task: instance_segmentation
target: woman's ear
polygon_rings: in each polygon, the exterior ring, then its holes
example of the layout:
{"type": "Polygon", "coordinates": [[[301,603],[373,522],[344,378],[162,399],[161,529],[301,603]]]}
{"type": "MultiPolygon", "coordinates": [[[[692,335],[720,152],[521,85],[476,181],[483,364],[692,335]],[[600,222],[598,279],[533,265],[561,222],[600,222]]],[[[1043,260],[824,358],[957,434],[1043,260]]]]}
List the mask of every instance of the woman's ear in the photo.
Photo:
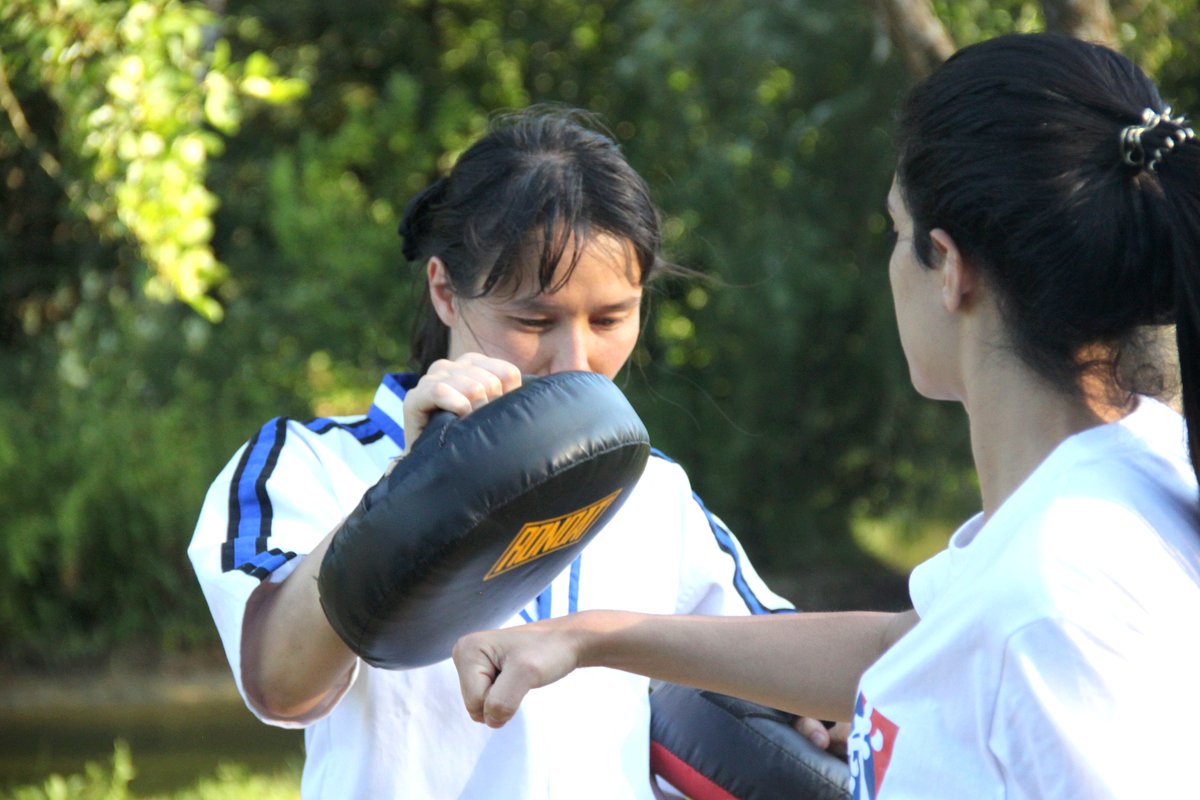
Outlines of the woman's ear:
{"type": "Polygon", "coordinates": [[[435,312],[443,324],[450,328],[453,324],[456,313],[454,288],[446,266],[436,255],[427,260],[427,280],[431,303],[435,312]]]}
{"type": "Polygon", "coordinates": [[[955,241],[945,229],[935,228],[930,231],[929,236],[936,254],[935,268],[941,273],[941,289],[943,306],[949,311],[963,310],[974,300],[979,287],[978,273],[974,266],[967,262],[955,241]]]}

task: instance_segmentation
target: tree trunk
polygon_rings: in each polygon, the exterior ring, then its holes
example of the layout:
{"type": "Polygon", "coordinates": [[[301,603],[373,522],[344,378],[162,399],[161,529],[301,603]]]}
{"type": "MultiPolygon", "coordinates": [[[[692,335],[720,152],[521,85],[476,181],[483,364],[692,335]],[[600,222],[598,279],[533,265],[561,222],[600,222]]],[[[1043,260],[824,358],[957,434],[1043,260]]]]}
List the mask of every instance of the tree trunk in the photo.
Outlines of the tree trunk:
{"type": "Polygon", "coordinates": [[[1112,47],[1116,45],[1114,20],[1109,0],[1042,0],[1041,4],[1047,31],[1065,34],[1076,38],[1099,43],[1112,47]]]}
{"type": "Polygon", "coordinates": [[[956,50],[956,45],[934,11],[930,0],[874,0],[875,7],[882,19],[892,44],[896,47],[912,75],[919,80],[927,76],[956,50]]]}
{"type": "MultiPolygon", "coordinates": [[[[883,23],[892,45],[896,48],[911,74],[918,80],[927,76],[958,48],[946,28],[934,11],[931,0],[871,0],[883,23]]],[[[1116,43],[1116,29],[1109,0],[1040,0],[1047,30],[1115,47],[1116,43]]]]}

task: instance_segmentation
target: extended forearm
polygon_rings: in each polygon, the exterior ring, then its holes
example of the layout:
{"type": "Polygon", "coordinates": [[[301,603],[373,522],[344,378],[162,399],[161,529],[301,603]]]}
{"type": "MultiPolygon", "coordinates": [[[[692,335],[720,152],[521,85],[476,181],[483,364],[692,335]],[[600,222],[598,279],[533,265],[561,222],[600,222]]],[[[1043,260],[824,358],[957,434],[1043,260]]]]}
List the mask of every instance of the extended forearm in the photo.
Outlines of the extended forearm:
{"type": "Polygon", "coordinates": [[[605,666],[742,697],[782,709],[818,718],[848,720],[852,714],[857,684],[863,672],[915,622],[915,615],[868,612],[808,613],[745,618],[654,616],[611,612],[576,614],[580,666],[605,666]]]}

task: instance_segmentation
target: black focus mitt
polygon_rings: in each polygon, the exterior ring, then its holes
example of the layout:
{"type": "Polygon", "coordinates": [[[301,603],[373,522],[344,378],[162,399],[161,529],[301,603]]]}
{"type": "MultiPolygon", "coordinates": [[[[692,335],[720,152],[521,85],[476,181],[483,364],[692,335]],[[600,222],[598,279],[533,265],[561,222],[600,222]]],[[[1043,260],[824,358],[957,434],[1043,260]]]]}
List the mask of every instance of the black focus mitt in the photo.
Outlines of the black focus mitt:
{"type": "Polygon", "coordinates": [[[607,377],[587,372],[568,372],[535,379],[462,418],[446,412],[436,414],[407,454],[364,497],[333,538],[320,567],[318,580],[321,603],[332,627],[354,652],[374,666],[392,669],[420,667],[448,658],[457,639],[463,634],[500,625],[528,603],[570,562],[620,507],[645,467],[650,448],[647,430],[620,390],[607,377]]]}

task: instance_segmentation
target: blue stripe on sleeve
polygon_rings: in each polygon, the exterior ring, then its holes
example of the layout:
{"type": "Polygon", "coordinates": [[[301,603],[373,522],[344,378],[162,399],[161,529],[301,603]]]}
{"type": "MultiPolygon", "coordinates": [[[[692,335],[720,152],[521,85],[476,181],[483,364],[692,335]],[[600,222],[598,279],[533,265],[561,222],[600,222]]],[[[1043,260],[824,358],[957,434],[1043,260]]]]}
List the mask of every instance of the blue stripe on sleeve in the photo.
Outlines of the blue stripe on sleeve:
{"type": "Polygon", "coordinates": [[[734,562],[734,586],[752,614],[761,614],[772,613],[772,609],[766,608],[755,595],[747,583],[743,574],[739,552],[733,543],[731,533],[720,525],[716,521],[697,494],[693,491],[693,498],[704,513],[719,547],[730,555],[734,562]]]}
{"type": "Polygon", "coordinates": [[[287,421],[282,417],[267,422],[247,444],[231,483],[227,539],[222,548],[222,567],[224,571],[239,569],[261,578],[296,554],[278,551],[266,552],[266,544],[270,536],[273,509],[266,485],[274,470],[285,438],[287,421]]]}
{"type": "Polygon", "coordinates": [[[578,610],[578,595],[582,553],[580,553],[573,562],[571,568],[569,586],[569,596],[568,613],[576,613],[578,610]]]}
{"type": "Polygon", "coordinates": [[[376,407],[372,407],[369,412],[373,421],[377,424],[380,429],[394,441],[396,445],[402,449],[404,448],[405,441],[403,428],[397,424],[387,415],[379,411],[376,407]]]}
{"type": "Polygon", "coordinates": [[[377,421],[368,417],[351,423],[340,422],[329,418],[318,418],[305,423],[305,427],[318,435],[322,435],[336,428],[348,432],[361,444],[370,444],[382,438],[384,433],[377,421]]]}
{"type": "MultiPolygon", "coordinates": [[[[704,514],[719,547],[730,556],[734,563],[734,586],[752,614],[791,613],[793,609],[775,609],[767,607],[755,594],[745,579],[739,550],[735,545],[731,532],[718,522],[709,511],[699,496],[693,491],[693,498],[704,514]]],[[[678,463],[653,447],[651,453],[670,463],[678,463]]]]}
{"type": "Polygon", "coordinates": [[[260,553],[240,566],[240,570],[260,579],[264,579],[277,568],[296,556],[295,552],[285,552],[277,548],[273,548],[269,551],[260,553]]]}
{"type": "MultiPolygon", "coordinates": [[[[240,570],[263,579],[297,554],[267,547],[272,533],[273,507],[267,484],[273,473],[286,439],[288,419],[280,417],[267,422],[247,443],[231,481],[229,500],[227,538],[222,547],[222,571],[240,570]]],[[[363,446],[380,440],[386,435],[399,436],[399,443],[403,443],[403,430],[381,411],[349,422],[323,417],[304,423],[305,428],[321,436],[333,430],[345,431],[363,446]],[[389,427],[397,433],[388,432],[389,427]]],[[[385,382],[399,386],[399,382],[389,376],[385,382]]]]}

